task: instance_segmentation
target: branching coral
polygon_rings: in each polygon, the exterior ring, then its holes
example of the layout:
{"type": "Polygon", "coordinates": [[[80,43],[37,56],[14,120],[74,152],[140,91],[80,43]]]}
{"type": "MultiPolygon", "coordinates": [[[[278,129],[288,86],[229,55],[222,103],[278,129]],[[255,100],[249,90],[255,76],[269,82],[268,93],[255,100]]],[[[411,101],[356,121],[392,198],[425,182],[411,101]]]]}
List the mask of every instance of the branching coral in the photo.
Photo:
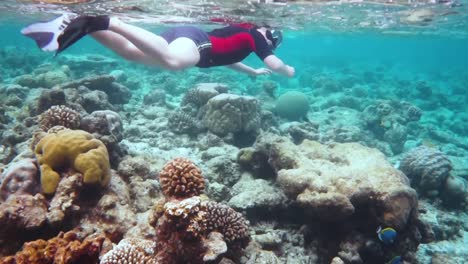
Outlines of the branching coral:
{"type": "Polygon", "coordinates": [[[156,243],[152,241],[148,240],[134,239],[124,239],[110,251],[103,256],[101,260],[100,264],[157,264],[157,263],[154,257],[156,243]]]}
{"type": "Polygon", "coordinates": [[[228,206],[202,199],[199,195],[204,190],[204,179],[201,174],[201,170],[194,165],[190,160],[179,158],[170,162],[165,166],[160,174],[160,180],[163,191],[168,200],[164,205],[160,204],[155,207],[152,224],[156,227],[158,239],[156,260],[160,263],[202,263],[215,260],[224,253],[229,254],[245,248],[250,238],[249,238],[247,222],[240,213],[236,212],[228,206]],[[196,186],[196,188],[186,188],[190,186],[196,186]]]}
{"type": "Polygon", "coordinates": [[[191,161],[187,159],[182,158],[178,158],[167,163],[160,173],[159,177],[161,185],[162,190],[166,197],[171,198],[185,198],[198,195],[202,193],[205,187],[204,179],[199,168],[191,161]]]}
{"type": "Polygon", "coordinates": [[[77,129],[80,125],[81,117],[79,113],[68,107],[63,105],[56,105],[49,108],[48,110],[41,114],[39,124],[42,130],[46,131],[55,126],[62,126],[71,129],[77,129]]]}
{"type": "Polygon", "coordinates": [[[239,242],[242,247],[246,247],[246,242],[249,242],[248,223],[244,218],[241,213],[236,212],[235,210],[226,205],[222,204],[212,201],[208,201],[203,203],[204,210],[206,210],[206,224],[208,232],[215,231],[221,233],[223,236],[225,241],[229,243],[234,243],[239,242]]]}

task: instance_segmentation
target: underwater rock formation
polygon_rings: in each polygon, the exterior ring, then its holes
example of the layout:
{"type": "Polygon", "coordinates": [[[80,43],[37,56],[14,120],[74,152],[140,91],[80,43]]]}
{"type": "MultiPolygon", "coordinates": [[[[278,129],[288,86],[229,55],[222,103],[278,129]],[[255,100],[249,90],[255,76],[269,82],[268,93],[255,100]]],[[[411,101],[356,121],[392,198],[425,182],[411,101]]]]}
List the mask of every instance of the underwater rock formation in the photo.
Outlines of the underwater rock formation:
{"type": "Polygon", "coordinates": [[[83,235],[75,231],[70,231],[65,233],[61,232],[56,236],[46,241],[41,239],[34,241],[25,243],[22,250],[18,252],[13,256],[4,257],[0,259],[0,263],[4,264],[27,263],[36,264],[34,263],[51,264],[55,263],[72,264],[79,264],[86,263],[90,264],[99,263],[99,254],[106,239],[104,235],[98,235],[96,234],[84,237],[83,235]]]}
{"type": "Polygon", "coordinates": [[[144,96],[143,101],[144,105],[150,105],[154,104],[160,106],[165,106],[166,104],[166,91],[162,89],[154,89],[144,96]]]}
{"type": "Polygon", "coordinates": [[[277,138],[272,141],[265,136],[258,139],[255,146],[263,151],[269,151],[270,164],[276,171],[278,175],[277,181],[279,185],[287,195],[315,217],[324,220],[340,221],[348,218],[363,206],[376,210],[375,220],[382,224],[399,228],[403,228],[414,214],[417,207],[417,196],[415,191],[409,187],[409,182],[405,175],[393,168],[382,153],[355,143],[334,144],[329,146],[312,141],[304,140],[300,145],[296,146],[284,138],[277,138]]]}
{"type": "Polygon", "coordinates": [[[210,99],[206,105],[206,111],[203,118],[203,122],[210,131],[218,135],[223,136],[229,133],[248,132],[255,132],[260,126],[260,108],[259,103],[254,97],[242,96],[231,94],[220,94],[210,99]]]}
{"type": "Polygon", "coordinates": [[[398,154],[402,152],[408,135],[408,124],[419,120],[422,114],[421,109],[407,102],[400,101],[381,100],[366,107],[363,112],[364,118],[367,124],[368,129],[375,135],[377,139],[383,140],[389,144],[393,153],[398,154]]]}
{"type": "Polygon", "coordinates": [[[1,174],[0,179],[0,201],[7,199],[9,195],[16,194],[32,194],[37,192],[36,179],[38,175],[38,166],[36,160],[29,158],[25,158],[27,159],[18,160],[9,164],[8,168],[1,174]]]}
{"type": "Polygon", "coordinates": [[[96,90],[104,92],[108,97],[110,103],[115,104],[124,104],[128,103],[132,95],[130,90],[126,87],[119,83],[115,82],[115,77],[108,75],[100,75],[96,76],[87,77],[58,85],[62,89],[73,88],[77,88],[83,86],[93,91],[97,91],[96,90]]]}
{"type": "Polygon", "coordinates": [[[126,150],[118,144],[123,140],[123,123],[119,114],[113,111],[107,110],[103,110],[101,111],[95,111],[90,114],[86,116],[81,120],[81,124],[80,129],[81,129],[90,133],[97,139],[103,142],[105,145],[109,154],[111,165],[116,166],[122,158],[126,153],[126,150]]]}
{"type": "Polygon", "coordinates": [[[225,85],[218,83],[198,83],[195,87],[190,89],[185,93],[180,105],[194,104],[198,108],[206,104],[208,100],[222,93],[226,93],[228,89],[225,85]]]}
{"type": "Polygon", "coordinates": [[[420,146],[411,150],[405,154],[404,158],[401,160],[399,168],[410,178],[412,186],[416,188],[420,191],[420,194],[432,197],[437,197],[443,188],[452,168],[451,162],[445,154],[435,149],[424,146],[420,146]]]}
{"type": "MultiPolygon", "coordinates": [[[[299,145],[295,145],[287,138],[265,133],[258,137],[254,147],[256,154],[265,156],[269,162],[263,166],[270,166],[276,174],[276,183],[293,203],[294,207],[302,211],[305,222],[311,222],[310,226],[311,230],[315,230],[314,223],[321,229],[315,231],[315,239],[330,239],[329,235],[341,234],[333,240],[338,246],[343,247],[344,255],[340,255],[338,250],[327,252],[332,256],[338,256],[346,263],[352,263],[355,259],[359,259],[365,263],[379,263],[393,255],[395,249],[383,248],[373,236],[368,236],[379,226],[390,226],[399,231],[400,241],[395,245],[399,252],[405,252],[406,258],[410,259],[417,246],[418,242],[420,223],[418,219],[418,204],[416,191],[410,187],[408,178],[400,171],[394,168],[378,150],[369,148],[356,143],[349,143],[324,145],[313,141],[305,140],[299,145]],[[403,237],[409,237],[406,241],[403,237]]],[[[299,214],[298,210],[293,213],[299,214]]]]}

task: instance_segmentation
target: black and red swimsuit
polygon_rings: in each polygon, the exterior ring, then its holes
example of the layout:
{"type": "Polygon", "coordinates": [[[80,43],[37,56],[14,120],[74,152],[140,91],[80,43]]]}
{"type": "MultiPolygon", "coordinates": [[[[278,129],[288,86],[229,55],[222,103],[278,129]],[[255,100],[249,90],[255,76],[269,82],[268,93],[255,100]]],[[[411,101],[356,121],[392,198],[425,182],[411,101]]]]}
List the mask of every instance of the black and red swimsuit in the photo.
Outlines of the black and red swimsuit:
{"type": "Polygon", "coordinates": [[[258,57],[263,61],[268,56],[273,54],[272,50],[268,45],[266,40],[262,34],[253,27],[238,25],[232,25],[222,28],[213,30],[209,32],[205,32],[193,26],[185,26],[173,28],[161,34],[169,43],[179,37],[186,37],[192,39],[196,44],[200,53],[200,60],[196,66],[204,68],[208,67],[228,65],[239,62],[246,58],[251,52],[255,52],[258,57]]]}

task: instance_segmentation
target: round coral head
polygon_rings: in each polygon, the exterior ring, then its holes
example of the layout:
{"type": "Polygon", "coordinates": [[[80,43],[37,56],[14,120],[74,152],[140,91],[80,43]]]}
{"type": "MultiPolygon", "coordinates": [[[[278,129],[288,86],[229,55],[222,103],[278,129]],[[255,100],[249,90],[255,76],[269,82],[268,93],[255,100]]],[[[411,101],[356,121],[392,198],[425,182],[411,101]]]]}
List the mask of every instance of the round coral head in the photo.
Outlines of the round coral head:
{"type": "Polygon", "coordinates": [[[205,186],[204,177],[203,177],[200,169],[190,160],[183,158],[176,158],[166,164],[159,174],[159,178],[162,190],[165,196],[168,198],[185,199],[193,196],[197,196],[203,193],[205,186]]]}

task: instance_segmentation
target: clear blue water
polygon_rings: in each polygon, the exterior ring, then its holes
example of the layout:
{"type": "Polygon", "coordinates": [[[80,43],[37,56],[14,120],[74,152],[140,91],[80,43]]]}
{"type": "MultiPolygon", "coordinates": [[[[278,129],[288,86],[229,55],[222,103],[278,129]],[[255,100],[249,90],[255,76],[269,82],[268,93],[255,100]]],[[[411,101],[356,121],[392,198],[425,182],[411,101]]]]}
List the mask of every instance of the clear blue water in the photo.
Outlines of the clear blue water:
{"type": "MultiPolygon", "coordinates": [[[[219,82],[228,84],[232,93],[261,96],[262,85],[267,81],[273,81],[279,84],[278,95],[291,90],[303,92],[308,97],[311,107],[308,119],[313,122],[320,119],[320,126],[330,125],[330,121],[319,117],[335,106],[342,106],[362,113],[367,106],[383,100],[404,101],[422,109],[422,118],[416,122],[407,125],[408,135],[401,151],[393,151],[381,146],[387,143],[381,136],[372,142],[360,142],[379,149],[396,165],[404,152],[418,145],[424,144],[435,146],[448,155],[453,163],[453,174],[468,180],[468,54],[468,13],[466,0],[449,3],[410,3],[406,1],[390,4],[375,3],[365,4],[341,4],[337,3],[317,4],[291,2],[286,5],[260,5],[245,1],[180,1],[176,4],[169,1],[95,1],[81,5],[54,5],[32,4],[27,1],[6,1],[0,2],[0,87],[14,83],[16,78],[32,72],[45,64],[51,64],[53,69],[59,68],[63,58],[81,55],[98,55],[113,59],[118,63],[111,68],[105,65],[100,69],[72,69],[71,79],[99,73],[106,74],[114,70],[123,70],[129,78],[124,83],[133,93],[132,101],[120,109],[126,125],[133,122],[132,116],[145,110],[142,98],[156,87],[165,89],[171,96],[172,104],[177,105],[187,90],[200,82],[219,82]],[[196,68],[181,72],[172,72],[128,62],[118,57],[89,37],[83,39],[57,57],[40,51],[33,41],[20,34],[21,28],[35,21],[50,19],[64,11],[107,13],[119,16],[124,20],[157,33],[175,25],[186,24],[198,25],[207,30],[222,25],[210,23],[210,19],[219,17],[234,21],[266,22],[283,29],[284,41],[276,53],[284,62],[295,67],[297,76],[290,79],[277,75],[252,78],[225,68],[203,69],[196,68]],[[414,23],[401,22],[412,12],[424,9],[430,10],[431,14],[427,20],[414,23]]],[[[255,68],[263,67],[262,62],[253,54],[243,62],[255,68]]],[[[21,118],[12,115],[4,130],[13,128],[21,118]]],[[[28,113],[26,104],[8,108],[8,111],[28,113]]],[[[463,210],[453,210],[454,218],[461,217],[463,210]]],[[[462,253],[454,256],[462,258],[468,254],[457,245],[462,253]]],[[[148,142],[154,140],[141,135],[142,141],[148,142]]],[[[369,127],[363,127],[364,133],[373,133],[369,127]]],[[[40,89],[32,88],[31,94],[37,94],[40,89]]],[[[278,129],[287,122],[281,119],[278,129]]],[[[466,224],[462,231],[468,236],[466,224]]],[[[0,160],[0,165],[6,165],[5,160],[0,160]]],[[[348,124],[344,119],[336,122],[348,124]]]]}

